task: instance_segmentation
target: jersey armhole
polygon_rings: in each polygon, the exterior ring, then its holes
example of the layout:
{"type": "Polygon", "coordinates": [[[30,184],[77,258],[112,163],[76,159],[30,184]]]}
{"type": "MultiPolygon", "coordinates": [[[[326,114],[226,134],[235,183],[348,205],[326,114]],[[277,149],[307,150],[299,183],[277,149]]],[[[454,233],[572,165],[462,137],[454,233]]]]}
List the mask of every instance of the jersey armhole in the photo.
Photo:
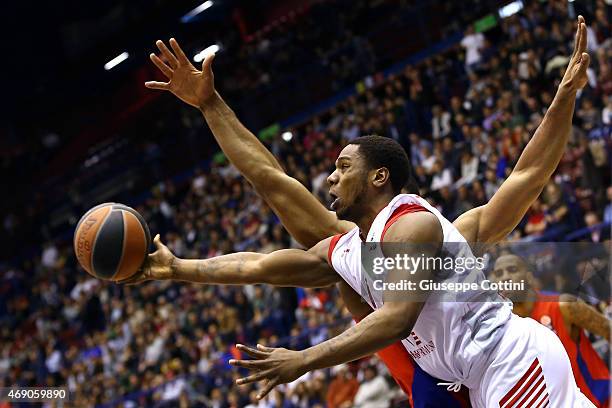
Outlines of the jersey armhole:
{"type": "Polygon", "coordinates": [[[347,233],[341,233],[343,234],[338,234],[333,236],[330,242],[328,250],[327,259],[328,263],[332,268],[333,269],[332,259],[332,255],[334,250],[337,245],[338,242],[342,236],[346,234],[347,233]]]}

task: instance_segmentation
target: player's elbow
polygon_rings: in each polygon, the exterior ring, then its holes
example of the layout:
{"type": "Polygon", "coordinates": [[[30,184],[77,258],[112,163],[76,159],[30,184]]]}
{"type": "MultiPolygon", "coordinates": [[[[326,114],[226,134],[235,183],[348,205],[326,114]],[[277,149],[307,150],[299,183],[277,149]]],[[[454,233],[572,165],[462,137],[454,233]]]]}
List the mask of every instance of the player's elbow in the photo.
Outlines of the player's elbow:
{"type": "Polygon", "coordinates": [[[416,322],[416,318],[413,319],[409,318],[401,318],[399,315],[397,321],[390,322],[388,326],[388,331],[391,337],[395,340],[399,340],[407,338],[413,330],[414,326],[416,322]]]}
{"type": "Polygon", "coordinates": [[[278,183],[280,179],[287,176],[283,169],[278,164],[278,166],[271,163],[258,163],[257,165],[249,168],[248,172],[244,172],[245,176],[258,192],[259,194],[263,194],[267,191],[269,186],[274,185],[274,183],[278,183]]]}
{"type": "Polygon", "coordinates": [[[404,302],[396,302],[392,305],[388,303],[385,306],[389,305],[385,320],[385,330],[394,340],[398,340],[406,338],[411,334],[415,325],[420,311],[422,307],[422,303],[410,302],[406,301],[404,302]]]}

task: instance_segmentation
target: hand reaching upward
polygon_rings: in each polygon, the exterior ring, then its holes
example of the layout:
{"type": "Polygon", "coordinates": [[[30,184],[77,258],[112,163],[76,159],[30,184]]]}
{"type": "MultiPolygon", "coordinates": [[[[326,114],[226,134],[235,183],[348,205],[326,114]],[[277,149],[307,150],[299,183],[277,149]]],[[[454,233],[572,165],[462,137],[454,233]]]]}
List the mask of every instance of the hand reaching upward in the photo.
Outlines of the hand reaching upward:
{"type": "Polygon", "coordinates": [[[587,74],[587,70],[590,60],[589,54],[585,52],[587,48],[587,31],[585,21],[583,17],[579,15],[575,41],[574,50],[562,80],[560,87],[565,87],[574,92],[582,88],[586,85],[588,79],[587,74]]]}
{"type": "Polygon", "coordinates": [[[155,89],[166,90],[171,92],[180,99],[188,104],[197,108],[201,108],[215,93],[214,82],[214,77],[211,66],[216,54],[211,54],[206,57],[202,64],[202,70],[200,71],[191,63],[175,39],[171,38],[169,42],[172,51],[165,45],[163,41],[158,40],[156,44],[167,63],[153,53],[150,54],[150,59],[163,74],[168,78],[168,82],[149,81],[145,83],[146,88],[155,89]]]}

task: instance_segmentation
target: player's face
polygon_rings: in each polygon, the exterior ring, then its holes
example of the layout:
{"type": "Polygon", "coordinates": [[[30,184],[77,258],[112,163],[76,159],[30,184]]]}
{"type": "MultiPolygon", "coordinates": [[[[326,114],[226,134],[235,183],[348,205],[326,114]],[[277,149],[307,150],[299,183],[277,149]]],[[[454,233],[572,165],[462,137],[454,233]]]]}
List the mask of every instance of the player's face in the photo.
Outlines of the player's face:
{"type": "MultiPolygon", "coordinates": [[[[533,279],[531,272],[527,268],[522,259],[515,255],[504,255],[498,258],[490,275],[489,279],[494,282],[507,282],[511,281],[515,283],[523,281],[525,282],[527,287],[530,287],[533,279]]],[[[509,291],[507,292],[501,293],[512,300],[521,300],[525,295],[524,291],[517,292],[509,291]]]]}
{"type": "Polygon", "coordinates": [[[367,173],[363,159],[360,155],[358,145],[347,145],[342,151],[336,161],[336,169],[327,179],[330,186],[330,193],[332,200],[331,209],[336,212],[339,219],[344,219],[353,221],[357,219],[360,212],[361,204],[365,202],[366,198],[367,184],[367,173]]]}

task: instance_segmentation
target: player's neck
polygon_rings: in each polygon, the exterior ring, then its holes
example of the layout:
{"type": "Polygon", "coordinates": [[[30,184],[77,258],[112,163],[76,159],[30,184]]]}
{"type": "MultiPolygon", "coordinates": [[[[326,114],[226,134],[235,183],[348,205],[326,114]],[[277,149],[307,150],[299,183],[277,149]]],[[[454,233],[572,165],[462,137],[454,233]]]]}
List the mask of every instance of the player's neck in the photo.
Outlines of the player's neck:
{"type": "Polygon", "coordinates": [[[518,302],[513,302],[513,312],[518,315],[522,317],[530,317],[534,307],[537,296],[537,293],[533,290],[530,289],[526,299],[522,301],[518,302]]]}
{"type": "Polygon", "coordinates": [[[369,200],[367,205],[362,213],[361,217],[353,222],[360,228],[360,234],[363,240],[366,239],[372,224],[379,213],[388,205],[392,198],[384,194],[381,195],[371,200],[369,200]]]}

